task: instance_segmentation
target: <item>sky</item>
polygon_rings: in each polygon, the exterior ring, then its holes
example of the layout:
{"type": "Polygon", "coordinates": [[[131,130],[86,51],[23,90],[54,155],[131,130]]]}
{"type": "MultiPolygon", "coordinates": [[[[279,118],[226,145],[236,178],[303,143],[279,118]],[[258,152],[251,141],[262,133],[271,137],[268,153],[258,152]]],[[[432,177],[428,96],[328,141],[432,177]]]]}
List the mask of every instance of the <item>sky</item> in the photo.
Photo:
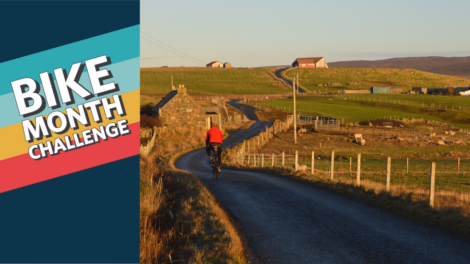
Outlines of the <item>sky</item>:
{"type": "Polygon", "coordinates": [[[357,60],[375,60],[399,57],[444,56],[470,56],[470,0],[464,0],[387,0],[357,0],[353,1],[327,0],[293,0],[287,1],[269,0],[206,0],[202,1],[186,0],[157,1],[153,0],[141,0],[141,67],[176,66],[202,66],[212,61],[230,62],[235,67],[250,67],[284,65],[290,64],[298,57],[325,57],[327,62],[357,60]]]}

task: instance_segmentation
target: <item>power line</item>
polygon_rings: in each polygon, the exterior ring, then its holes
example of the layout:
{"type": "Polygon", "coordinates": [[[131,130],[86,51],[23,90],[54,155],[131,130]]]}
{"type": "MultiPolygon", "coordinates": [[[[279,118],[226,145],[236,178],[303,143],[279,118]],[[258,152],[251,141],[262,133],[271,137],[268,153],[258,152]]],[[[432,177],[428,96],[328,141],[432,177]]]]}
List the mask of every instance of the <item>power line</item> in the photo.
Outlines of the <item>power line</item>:
{"type": "Polygon", "coordinates": [[[194,60],[188,58],[172,51],[157,44],[147,39],[142,36],[139,36],[143,39],[155,45],[172,53],[178,56],[188,60],[198,65],[200,64],[200,63],[194,60]]]}
{"type": "Polygon", "coordinates": [[[143,34],[144,34],[150,38],[156,41],[165,46],[169,47],[169,48],[182,54],[193,59],[202,63],[203,64],[207,63],[203,61],[193,57],[178,50],[158,40],[142,31],[139,31],[143,34]]]}

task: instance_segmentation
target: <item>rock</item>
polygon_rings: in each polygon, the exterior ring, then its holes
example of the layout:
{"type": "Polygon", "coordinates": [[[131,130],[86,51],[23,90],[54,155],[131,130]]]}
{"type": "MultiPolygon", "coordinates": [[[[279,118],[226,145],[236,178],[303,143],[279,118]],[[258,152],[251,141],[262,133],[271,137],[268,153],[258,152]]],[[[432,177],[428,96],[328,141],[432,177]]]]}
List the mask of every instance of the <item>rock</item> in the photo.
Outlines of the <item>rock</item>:
{"type": "Polygon", "coordinates": [[[455,135],[455,132],[453,131],[449,131],[449,135],[455,135]]]}
{"type": "Polygon", "coordinates": [[[400,137],[396,138],[400,141],[404,141],[404,139],[400,137]]]}
{"type": "Polygon", "coordinates": [[[362,138],[361,143],[362,146],[365,145],[366,142],[364,138],[363,140],[362,138]]]}
{"type": "Polygon", "coordinates": [[[400,124],[400,127],[403,128],[404,128],[404,125],[400,124]]]}
{"type": "Polygon", "coordinates": [[[435,133],[431,133],[430,135],[429,133],[429,137],[433,137],[437,135],[435,133]]]}
{"type": "Polygon", "coordinates": [[[438,143],[438,145],[445,145],[445,142],[442,140],[440,140],[436,143],[438,143]]]}

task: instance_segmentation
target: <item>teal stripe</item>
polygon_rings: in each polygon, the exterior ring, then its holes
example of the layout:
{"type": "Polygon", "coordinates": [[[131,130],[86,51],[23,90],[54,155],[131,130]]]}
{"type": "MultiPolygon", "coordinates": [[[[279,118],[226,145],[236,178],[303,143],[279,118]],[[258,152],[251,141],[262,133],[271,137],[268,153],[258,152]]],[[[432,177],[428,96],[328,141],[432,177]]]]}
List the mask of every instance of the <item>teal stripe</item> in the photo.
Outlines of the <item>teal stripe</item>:
{"type": "MultiPolygon", "coordinates": [[[[105,68],[113,72],[113,78],[106,80],[105,83],[114,82],[119,85],[120,91],[116,92],[117,93],[122,94],[139,89],[140,81],[140,56],[129,60],[103,67],[101,69],[105,68]]],[[[22,121],[26,119],[19,115],[18,110],[13,92],[0,96],[0,105],[3,113],[4,113],[0,119],[0,128],[22,122],[22,121]]],[[[26,118],[31,120],[37,116],[47,115],[55,111],[61,111],[67,108],[74,107],[87,101],[91,101],[110,96],[110,94],[99,97],[94,97],[88,100],[85,100],[73,92],[72,93],[75,100],[75,104],[67,106],[61,103],[61,107],[57,109],[52,109],[48,107],[46,102],[46,109],[38,115],[26,118]]],[[[81,77],[79,83],[93,94],[92,88],[88,74],[84,73],[81,77]]],[[[41,89],[40,93],[45,98],[43,89],[41,89]]],[[[59,102],[61,102],[60,94],[59,96],[59,102]]]]}
{"type": "MultiPolygon", "coordinates": [[[[140,25],[134,26],[112,32],[66,45],[24,57],[9,61],[0,64],[0,95],[12,93],[11,82],[12,81],[28,77],[40,82],[39,73],[46,72],[53,73],[53,69],[64,68],[68,72],[72,64],[104,55],[110,57],[113,64],[135,58],[140,56],[140,25]]],[[[34,45],[33,41],[30,45],[34,45]]],[[[0,106],[3,110],[3,105],[0,106]]]]}

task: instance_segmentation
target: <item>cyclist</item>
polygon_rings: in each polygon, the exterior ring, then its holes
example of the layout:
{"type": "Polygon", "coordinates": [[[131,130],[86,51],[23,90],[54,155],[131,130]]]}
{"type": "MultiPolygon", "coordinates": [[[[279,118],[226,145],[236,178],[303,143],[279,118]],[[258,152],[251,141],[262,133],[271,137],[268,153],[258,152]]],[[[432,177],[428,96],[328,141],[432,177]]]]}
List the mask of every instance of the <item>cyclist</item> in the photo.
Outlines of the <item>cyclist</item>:
{"type": "Polygon", "coordinates": [[[223,140],[223,133],[219,129],[217,125],[218,124],[213,123],[211,129],[207,131],[206,138],[206,152],[210,159],[210,164],[211,166],[214,161],[212,160],[211,151],[215,145],[216,146],[218,147],[217,153],[217,164],[219,174],[221,171],[220,167],[221,163],[222,146],[223,140]]]}

